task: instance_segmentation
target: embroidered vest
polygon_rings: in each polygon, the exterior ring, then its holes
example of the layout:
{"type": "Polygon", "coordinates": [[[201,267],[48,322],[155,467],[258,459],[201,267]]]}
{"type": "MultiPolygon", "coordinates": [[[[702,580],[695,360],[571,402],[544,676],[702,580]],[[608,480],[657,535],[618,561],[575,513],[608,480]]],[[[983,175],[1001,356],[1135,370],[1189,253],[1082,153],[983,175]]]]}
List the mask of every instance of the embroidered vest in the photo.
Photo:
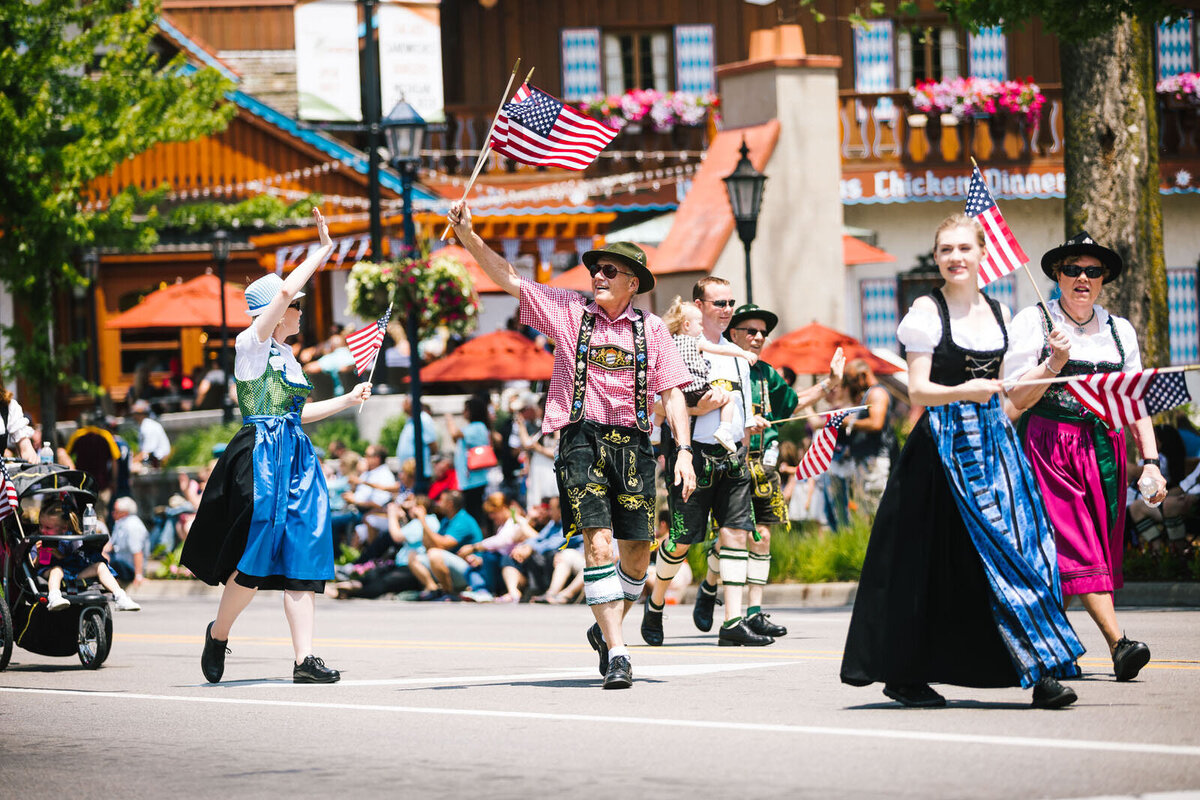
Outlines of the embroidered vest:
{"type": "Polygon", "coordinates": [[[647,433],[652,429],[648,409],[648,367],[643,313],[635,309],[632,324],[634,351],[632,356],[619,348],[608,346],[592,348],[590,343],[596,315],[587,311],[583,313],[576,350],[573,391],[569,421],[575,423],[583,419],[587,372],[590,364],[609,369],[629,367],[631,358],[634,371],[634,409],[637,428],[647,433]]]}
{"type": "MultiPolygon", "coordinates": [[[[1126,354],[1118,335],[1113,316],[1109,315],[1107,322],[1121,360],[1120,363],[1102,361],[1094,362],[1070,359],[1060,372],[1062,377],[1103,372],[1115,372],[1123,370],[1126,354]]],[[[1034,405],[1033,410],[1064,410],[1084,417],[1095,416],[1067,389],[1065,384],[1051,384],[1038,402],[1034,405]]],[[[1043,362],[1052,353],[1048,343],[1052,322],[1045,308],[1039,305],[1042,317],[1043,332],[1045,341],[1040,357],[1043,362]]]]}

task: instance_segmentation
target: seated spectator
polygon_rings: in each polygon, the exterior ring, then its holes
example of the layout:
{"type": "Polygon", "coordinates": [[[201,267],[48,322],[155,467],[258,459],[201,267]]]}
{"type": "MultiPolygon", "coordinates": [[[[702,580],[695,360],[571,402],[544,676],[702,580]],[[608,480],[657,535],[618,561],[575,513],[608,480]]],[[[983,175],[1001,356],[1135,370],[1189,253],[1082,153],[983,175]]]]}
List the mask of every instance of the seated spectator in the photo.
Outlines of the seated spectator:
{"type": "Polygon", "coordinates": [[[477,543],[465,545],[459,549],[458,554],[466,559],[474,572],[480,576],[481,581],[470,580],[472,591],[462,598],[486,603],[494,598],[500,602],[519,602],[522,593],[514,581],[511,585],[502,574],[501,566],[504,559],[523,541],[537,537],[537,531],[533,529],[516,504],[510,505],[503,493],[492,493],[485,501],[483,509],[497,533],[477,543]]]}
{"type": "Polygon", "coordinates": [[[136,401],[131,408],[131,414],[139,427],[139,452],[133,456],[134,467],[159,469],[171,452],[171,444],[162,424],[150,416],[150,405],[148,401],[141,399],[136,401]]]}
{"type": "Polygon", "coordinates": [[[179,489],[179,495],[190,509],[181,511],[176,518],[176,542],[184,542],[188,534],[206,484],[216,463],[216,459],[212,459],[205,466],[200,469],[195,478],[182,471],[178,473],[179,489]]]}
{"type": "Polygon", "coordinates": [[[353,492],[346,492],[343,496],[347,503],[352,504],[364,522],[356,527],[357,536],[355,546],[372,543],[377,536],[387,530],[387,521],[384,509],[400,488],[397,478],[385,464],[387,454],[380,445],[372,445],[367,448],[365,457],[366,469],[361,476],[348,476],[349,484],[354,487],[353,492]]]}
{"type": "Polygon", "coordinates": [[[1167,496],[1158,507],[1150,507],[1144,502],[1136,486],[1141,470],[1140,465],[1131,466],[1128,471],[1131,484],[1127,497],[1127,513],[1131,530],[1129,538],[1134,545],[1153,550],[1164,549],[1180,553],[1189,541],[1185,520],[1194,517],[1200,502],[1200,467],[1185,475],[1186,454],[1184,441],[1176,429],[1165,424],[1154,427],[1159,456],[1160,470],[1167,482],[1167,496]]]}
{"type": "Polygon", "coordinates": [[[114,521],[110,538],[104,549],[104,553],[112,570],[120,583],[137,587],[144,581],[145,554],[149,544],[149,533],[145,525],[138,515],[138,505],[132,497],[120,497],[113,502],[112,513],[114,521]]]}
{"type": "MultiPolygon", "coordinates": [[[[55,544],[46,542],[39,545],[38,550],[39,575],[46,580],[48,587],[47,610],[53,612],[68,609],[71,603],[62,596],[62,586],[64,579],[69,581],[84,580],[95,577],[103,587],[113,594],[117,610],[136,611],[141,608],[122,588],[99,550],[85,549],[80,542],[63,542],[55,544]]],[[[38,522],[40,534],[52,536],[73,535],[81,531],[77,514],[67,511],[61,504],[51,503],[41,509],[38,522]]]]}
{"type": "Polygon", "coordinates": [[[482,530],[472,515],[465,510],[463,494],[457,490],[449,490],[442,493],[434,506],[442,523],[436,531],[419,504],[412,508],[414,518],[422,522],[422,543],[426,552],[410,552],[408,562],[409,568],[423,588],[420,600],[433,600],[452,595],[467,588],[470,565],[456,552],[463,546],[479,542],[482,538],[482,530]]]}
{"type": "Polygon", "coordinates": [[[339,333],[334,333],[323,347],[324,353],[320,356],[305,364],[303,368],[304,372],[309,374],[323,372],[329,375],[333,385],[333,392],[335,396],[344,393],[340,378],[341,370],[355,366],[354,358],[343,335],[339,333]]]}
{"type": "Polygon", "coordinates": [[[356,565],[355,570],[343,580],[330,584],[326,591],[327,595],[337,598],[360,597],[371,599],[387,594],[418,589],[420,585],[408,565],[410,556],[424,553],[424,531],[427,526],[434,534],[440,530],[440,521],[433,511],[433,505],[427,496],[421,495],[388,505],[389,537],[396,549],[390,558],[372,562],[361,569],[356,565]],[[416,506],[422,509],[421,519],[417,517],[416,506]]]}
{"type": "Polygon", "coordinates": [[[331,523],[335,545],[335,549],[345,542],[347,533],[362,519],[357,510],[346,498],[352,494],[351,476],[359,476],[360,456],[352,451],[343,448],[340,458],[325,461],[325,470],[330,501],[331,523]]]}
{"type": "MultiPolygon", "coordinates": [[[[510,594],[516,590],[520,596],[531,595],[538,597],[540,602],[559,603],[557,596],[565,586],[565,578],[554,593],[555,599],[548,597],[555,570],[556,558],[564,543],[563,527],[559,497],[550,497],[545,505],[547,521],[537,536],[517,545],[501,563],[502,577],[510,594]]],[[[582,534],[573,537],[568,547],[582,551],[582,534]]]]}
{"type": "Polygon", "coordinates": [[[217,360],[217,355],[214,351],[210,356],[208,369],[204,373],[196,385],[193,408],[197,410],[215,409],[222,408],[228,385],[226,374],[217,360]]]}

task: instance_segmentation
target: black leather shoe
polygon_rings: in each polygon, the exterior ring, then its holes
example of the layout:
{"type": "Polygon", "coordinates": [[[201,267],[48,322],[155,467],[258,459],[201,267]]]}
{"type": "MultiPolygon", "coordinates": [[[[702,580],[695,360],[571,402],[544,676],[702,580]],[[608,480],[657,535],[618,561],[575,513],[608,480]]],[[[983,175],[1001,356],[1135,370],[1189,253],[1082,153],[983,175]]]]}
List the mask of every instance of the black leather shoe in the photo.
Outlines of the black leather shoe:
{"type": "Polygon", "coordinates": [[[649,597],[647,598],[644,613],[641,624],[641,634],[644,641],[650,646],[661,646],[664,640],[663,609],[654,610],[651,606],[649,597]]]}
{"type": "Polygon", "coordinates": [[[327,667],[321,658],[309,655],[299,664],[294,664],[293,677],[293,683],[334,683],[340,680],[340,671],[327,667]]]}
{"type": "Polygon", "coordinates": [[[786,636],[788,632],[786,627],[771,622],[769,615],[759,612],[746,618],[747,624],[752,631],[761,635],[773,637],[779,637],[786,636]]]}
{"type": "Polygon", "coordinates": [[[698,588],[693,611],[693,621],[697,628],[704,633],[710,631],[713,625],[713,612],[716,601],[716,588],[710,595],[702,588],[706,585],[703,581],[698,588]]]}
{"type": "Polygon", "coordinates": [[[1052,677],[1046,676],[1038,681],[1033,690],[1032,701],[1032,706],[1036,708],[1057,709],[1069,705],[1077,700],[1077,694],[1071,688],[1064,686],[1052,677]]]}
{"type": "Polygon", "coordinates": [[[205,641],[201,661],[202,672],[206,680],[211,683],[218,683],[222,678],[226,653],[231,652],[227,646],[227,641],[217,640],[212,637],[211,630],[215,623],[215,619],[206,629],[205,641]]]}
{"type": "Polygon", "coordinates": [[[905,685],[889,683],[885,685],[883,692],[886,696],[898,702],[907,707],[916,708],[938,708],[946,706],[946,699],[927,684],[913,684],[905,685]]]}
{"type": "Polygon", "coordinates": [[[629,659],[624,656],[616,656],[610,661],[603,683],[603,689],[626,689],[632,686],[632,671],[629,659]]]}
{"type": "Polygon", "coordinates": [[[599,656],[599,672],[601,676],[606,676],[609,668],[608,646],[603,637],[602,632],[598,623],[594,623],[587,631],[587,640],[591,647],[596,650],[599,656]]]}
{"type": "Polygon", "coordinates": [[[1117,681],[1128,681],[1134,679],[1140,671],[1149,661],[1151,656],[1148,646],[1142,642],[1130,640],[1124,636],[1117,642],[1113,655],[1114,671],[1117,681]]]}
{"type": "Polygon", "coordinates": [[[765,646],[774,643],[774,638],[756,633],[750,628],[744,618],[731,626],[722,626],[719,632],[718,641],[718,646],[765,646]]]}

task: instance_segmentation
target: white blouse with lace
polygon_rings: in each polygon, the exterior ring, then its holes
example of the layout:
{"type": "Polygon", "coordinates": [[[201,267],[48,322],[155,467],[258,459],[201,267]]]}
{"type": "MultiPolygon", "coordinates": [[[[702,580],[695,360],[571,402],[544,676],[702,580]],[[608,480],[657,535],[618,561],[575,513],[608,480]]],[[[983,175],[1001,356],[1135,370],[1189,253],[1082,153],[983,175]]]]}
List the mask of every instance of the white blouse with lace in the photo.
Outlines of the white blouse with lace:
{"type": "MultiPolygon", "coordinates": [[[[1045,340],[1042,311],[1035,305],[1024,309],[1014,317],[1009,327],[1010,345],[1002,367],[1002,375],[1005,380],[1017,378],[1040,363],[1045,340]]],[[[1100,331],[1094,334],[1080,334],[1076,332],[1076,325],[1065,317],[1057,299],[1048,301],[1047,306],[1052,321],[1064,329],[1070,341],[1070,359],[1091,362],[1120,362],[1121,358],[1109,324],[1110,314],[1099,305],[1093,306],[1100,331]]],[[[1141,371],[1142,367],[1139,344],[1133,326],[1125,319],[1113,315],[1112,319],[1125,354],[1123,372],[1141,371]]]]}

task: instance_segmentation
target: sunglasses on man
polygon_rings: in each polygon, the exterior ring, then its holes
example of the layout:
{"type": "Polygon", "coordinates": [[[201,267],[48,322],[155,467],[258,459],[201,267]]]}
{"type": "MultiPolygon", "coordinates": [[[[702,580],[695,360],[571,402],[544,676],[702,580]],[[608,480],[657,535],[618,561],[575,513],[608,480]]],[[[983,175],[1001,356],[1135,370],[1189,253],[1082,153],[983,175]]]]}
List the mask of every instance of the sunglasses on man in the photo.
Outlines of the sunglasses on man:
{"type": "Polygon", "coordinates": [[[1077,264],[1068,264],[1060,267],[1060,273],[1069,278],[1078,278],[1080,274],[1084,274],[1090,279],[1095,279],[1103,277],[1106,269],[1102,266],[1090,266],[1084,267],[1077,264]]]}
{"type": "Polygon", "coordinates": [[[599,273],[609,280],[614,279],[618,274],[635,277],[634,273],[620,270],[612,264],[592,264],[587,266],[587,270],[593,278],[599,273]]]}
{"type": "Polygon", "coordinates": [[[711,301],[707,300],[703,301],[709,303],[715,307],[720,308],[733,308],[736,304],[737,300],[730,299],[728,300],[721,300],[711,301]]]}

